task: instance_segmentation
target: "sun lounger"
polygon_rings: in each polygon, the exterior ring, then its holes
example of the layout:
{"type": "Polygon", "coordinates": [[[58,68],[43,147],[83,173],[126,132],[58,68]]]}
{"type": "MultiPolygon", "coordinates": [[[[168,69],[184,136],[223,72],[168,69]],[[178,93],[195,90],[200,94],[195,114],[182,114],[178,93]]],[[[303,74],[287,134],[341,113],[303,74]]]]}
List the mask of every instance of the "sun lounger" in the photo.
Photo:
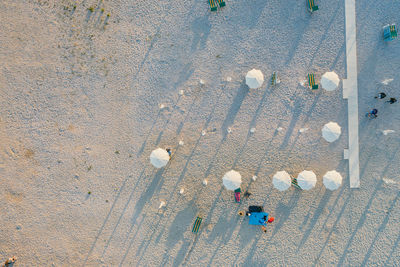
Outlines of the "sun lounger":
{"type": "Polygon", "coordinates": [[[234,191],[235,201],[236,203],[240,203],[240,197],[241,189],[239,188],[234,191]]]}
{"type": "Polygon", "coordinates": [[[227,4],[223,1],[225,0],[217,0],[220,8],[225,6],[227,4]]]}
{"type": "Polygon", "coordinates": [[[309,86],[310,89],[314,90],[318,89],[318,84],[315,83],[314,74],[308,74],[308,78],[309,86]]]}
{"type": "Polygon", "coordinates": [[[202,220],[202,218],[198,216],[197,217],[194,223],[192,230],[193,233],[197,233],[200,227],[202,220]]]}
{"type": "Polygon", "coordinates": [[[212,11],[217,11],[217,6],[215,2],[213,1],[215,0],[208,0],[209,2],[211,12],[212,11]]]}
{"type": "Polygon", "coordinates": [[[273,72],[271,79],[271,86],[273,86],[277,84],[277,76],[276,72],[273,72]]]}
{"type": "Polygon", "coordinates": [[[309,9],[311,13],[317,10],[318,10],[318,6],[316,5],[315,4],[314,0],[308,0],[309,9]]]}
{"type": "Polygon", "coordinates": [[[389,25],[390,24],[383,26],[383,36],[385,41],[389,41],[394,40],[397,36],[397,30],[395,24],[389,25]]]}
{"type": "Polygon", "coordinates": [[[297,180],[296,178],[292,178],[292,181],[291,182],[294,187],[298,189],[300,189],[302,188],[298,185],[297,180]]]}

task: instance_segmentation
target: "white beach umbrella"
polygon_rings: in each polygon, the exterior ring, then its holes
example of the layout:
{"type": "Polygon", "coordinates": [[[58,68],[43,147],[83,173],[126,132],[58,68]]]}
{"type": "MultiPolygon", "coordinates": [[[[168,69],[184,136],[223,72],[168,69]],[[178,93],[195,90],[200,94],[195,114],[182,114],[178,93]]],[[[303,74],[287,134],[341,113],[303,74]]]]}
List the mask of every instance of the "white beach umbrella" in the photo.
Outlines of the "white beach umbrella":
{"type": "Polygon", "coordinates": [[[156,148],[158,149],[153,150],[150,156],[150,161],[153,166],[157,168],[162,168],[162,167],[166,166],[170,158],[169,154],[166,150],[161,148],[156,148]]]}
{"type": "Polygon", "coordinates": [[[223,185],[229,190],[235,190],[240,187],[241,183],[242,182],[240,173],[236,171],[232,170],[228,172],[223,176],[223,185]]]}
{"type": "Polygon", "coordinates": [[[311,171],[310,171],[305,170],[300,173],[299,174],[297,178],[297,182],[301,189],[302,188],[304,190],[308,190],[312,189],[315,185],[317,181],[316,175],[311,171]]]}
{"type": "Polygon", "coordinates": [[[323,128],[322,129],[322,135],[325,140],[329,142],[332,142],[336,140],[340,137],[341,133],[341,127],[335,122],[330,122],[326,124],[325,124],[323,128]]]}
{"type": "Polygon", "coordinates": [[[323,177],[323,183],[327,189],[331,190],[335,190],[339,188],[342,183],[342,176],[337,171],[333,170],[334,171],[328,171],[323,177]]]}
{"type": "Polygon", "coordinates": [[[321,84],[324,89],[328,91],[332,91],[336,89],[338,87],[340,80],[338,76],[335,72],[327,72],[322,76],[321,80],[321,84]]]}
{"type": "Polygon", "coordinates": [[[262,85],[264,81],[264,76],[262,72],[259,70],[253,69],[247,73],[246,78],[246,84],[252,89],[260,88],[262,85]]]}
{"type": "Polygon", "coordinates": [[[288,189],[291,185],[291,178],[289,174],[285,171],[278,171],[273,177],[273,183],[274,187],[280,191],[284,191],[288,189]]]}

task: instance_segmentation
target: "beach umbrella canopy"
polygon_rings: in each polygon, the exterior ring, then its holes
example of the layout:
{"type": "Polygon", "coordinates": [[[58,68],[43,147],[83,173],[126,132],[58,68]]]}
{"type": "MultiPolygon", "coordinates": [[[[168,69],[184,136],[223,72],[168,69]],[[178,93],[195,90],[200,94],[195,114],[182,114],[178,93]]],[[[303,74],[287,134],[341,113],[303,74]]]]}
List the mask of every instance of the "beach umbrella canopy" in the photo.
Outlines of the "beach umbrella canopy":
{"type": "Polygon", "coordinates": [[[338,87],[340,80],[338,76],[335,72],[327,72],[322,76],[321,80],[321,84],[324,89],[328,91],[332,91],[336,89],[338,87]]]}
{"type": "Polygon", "coordinates": [[[229,190],[235,190],[239,188],[242,182],[240,173],[236,171],[232,170],[228,172],[223,176],[223,185],[229,190]]]}
{"type": "Polygon", "coordinates": [[[335,190],[339,188],[342,182],[342,176],[337,171],[333,170],[334,171],[328,171],[323,177],[323,183],[327,189],[331,190],[335,190]]]}
{"type": "Polygon", "coordinates": [[[259,70],[253,69],[247,73],[246,78],[246,84],[252,89],[260,88],[262,85],[264,81],[264,76],[262,72],[259,70]]]}
{"type": "Polygon", "coordinates": [[[340,137],[341,133],[341,127],[335,122],[330,122],[326,124],[325,124],[323,128],[322,129],[322,135],[325,140],[329,142],[332,142],[336,140],[340,137]]]}
{"type": "Polygon", "coordinates": [[[316,175],[311,171],[310,171],[305,170],[300,173],[299,174],[297,178],[297,182],[301,189],[302,188],[304,190],[308,190],[312,189],[315,185],[317,181],[316,175]]]}
{"type": "Polygon", "coordinates": [[[291,185],[291,178],[289,174],[285,171],[278,171],[273,177],[273,183],[274,187],[280,191],[284,191],[288,189],[291,185]]]}
{"type": "Polygon", "coordinates": [[[157,148],[151,152],[150,159],[151,164],[155,167],[157,168],[161,168],[167,165],[168,162],[170,158],[169,154],[166,150],[161,148],[157,148]]]}

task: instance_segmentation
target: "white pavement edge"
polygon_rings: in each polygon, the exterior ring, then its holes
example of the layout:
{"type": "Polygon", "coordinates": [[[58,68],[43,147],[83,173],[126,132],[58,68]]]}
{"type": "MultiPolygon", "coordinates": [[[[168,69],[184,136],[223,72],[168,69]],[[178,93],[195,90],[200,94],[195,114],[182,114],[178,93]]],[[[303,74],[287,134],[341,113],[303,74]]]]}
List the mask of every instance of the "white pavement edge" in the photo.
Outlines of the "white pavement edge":
{"type": "Polygon", "coordinates": [[[349,161],[349,170],[350,188],[360,188],[359,165],[359,136],[358,132],[359,128],[358,111],[358,95],[357,72],[357,61],[356,38],[356,19],[355,0],[345,0],[345,15],[346,53],[347,75],[347,79],[343,79],[343,98],[348,100],[348,125],[349,147],[345,153],[349,161]]]}

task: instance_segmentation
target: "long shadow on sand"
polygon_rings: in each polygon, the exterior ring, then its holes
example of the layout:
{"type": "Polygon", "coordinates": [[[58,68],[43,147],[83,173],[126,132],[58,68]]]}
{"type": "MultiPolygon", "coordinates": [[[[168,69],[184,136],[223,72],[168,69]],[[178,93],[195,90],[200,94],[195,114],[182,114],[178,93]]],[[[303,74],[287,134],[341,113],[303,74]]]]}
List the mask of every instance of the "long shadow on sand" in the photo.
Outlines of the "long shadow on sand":
{"type": "Polygon", "coordinates": [[[335,19],[339,12],[339,9],[344,8],[344,6],[339,4],[338,4],[336,9],[334,13],[329,15],[331,15],[331,18],[325,29],[324,34],[323,32],[322,37],[318,45],[315,49],[312,57],[309,63],[309,67],[311,67],[313,63],[316,56],[319,55],[320,55],[319,50],[324,40],[326,40],[327,34],[333,23],[335,19]]]}
{"type": "MultiPolygon", "coordinates": [[[[164,170],[165,169],[161,169],[156,172],[156,173],[150,184],[147,188],[145,192],[142,193],[134,208],[134,214],[132,215],[131,222],[131,226],[129,231],[127,235],[127,239],[128,238],[133,227],[136,223],[139,216],[142,212],[145,205],[151,198],[157,190],[159,190],[162,184],[162,178],[164,170]]],[[[125,260],[128,253],[132,244],[135,239],[133,237],[127,248],[121,260],[120,265],[121,266],[125,260]]],[[[138,233],[139,229],[137,229],[138,233]]]]}
{"type": "Polygon", "coordinates": [[[292,118],[288,127],[284,138],[281,145],[280,144],[280,149],[282,149],[286,148],[289,142],[291,136],[294,130],[296,124],[301,114],[301,112],[303,108],[303,99],[299,97],[297,97],[294,103],[293,114],[292,118]]]}
{"type": "MultiPolygon", "coordinates": [[[[383,180],[379,180],[374,188],[375,188],[365,208],[363,213],[360,218],[357,224],[353,233],[347,243],[343,253],[340,259],[338,264],[339,266],[343,266],[344,261],[354,238],[357,233],[359,230],[364,224],[367,218],[368,211],[378,191],[382,188],[383,180]]],[[[395,155],[398,153],[398,149],[395,149],[393,155],[392,154],[390,158],[393,159],[389,161],[383,171],[381,177],[384,177],[390,166],[394,160],[395,159],[395,155]]]]}
{"type": "Polygon", "coordinates": [[[297,252],[299,251],[301,247],[305,244],[307,240],[314,228],[318,220],[329,200],[332,194],[331,190],[326,190],[322,198],[319,203],[318,207],[314,210],[314,214],[312,219],[311,219],[306,231],[305,232],[297,248],[297,252]]]}
{"type": "Polygon", "coordinates": [[[224,137],[227,135],[227,128],[234,123],[235,118],[245,98],[248,94],[249,93],[249,89],[244,80],[243,80],[232,103],[228,111],[224,121],[222,124],[221,129],[222,133],[224,137]]]}
{"type": "Polygon", "coordinates": [[[103,231],[104,228],[106,224],[109,219],[112,212],[115,206],[115,205],[119,198],[123,189],[124,189],[127,181],[128,181],[129,177],[129,175],[124,181],[118,192],[110,209],[98,233],[95,238],[95,239],[90,248],[87,255],[84,260],[84,264],[82,265],[86,266],[86,263],[94,248],[97,242],[99,237],[103,231]]]}
{"type": "MultiPolygon", "coordinates": [[[[144,64],[147,60],[152,49],[153,49],[154,45],[159,38],[158,36],[160,36],[160,26],[154,36],[156,36],[151,40],[149,48],[148,48],[144,57],[138,67],[138,69],[134,76],[133,75],[133,79],[135,82],[139,74],[142,70],[144,64]]],[[[153,129],[153,128],[157,121],[160,115],[161,111],[160,109],[150,129],[149,133],[146,138],[144,142],[139,150],[137,154],[137,156],[140,156],[141,155],[143,151],[149,136],[153,129]]]]}
{"type": "Polygon", "coordinates": [[[276,222],[273,233],[272,234],[272,239],[275,235],[281,228],[289,218],[290,215],[292,211],[297,205],[299,199],[302,193],[298,190],[293,190],[292,194],[288,202],[288,204],[284,204],[281,202],[278,203],[275,209],[275,213],[278,214],[276,221],[276,222]]]}
{"type": "Polygon", "coordinates": [[[129,203],[130,203],[131,200],[140,181],[141,181],[143,176],[145,172],[146,167],[145,167],[139,177],[130,194],[128,200],[125,205],[121,214],[108,240],[109,241],[107,241],[102,253],[102,257],[103,257],[106,251],[115,232],[118,227],[123,216],[124,215],[129,203]]]}
{"type": "Polygon", "coordinates": [[[267,96],[270,96],[272,92],[272,90],[268,90],[269,88],[269,86],[267,86],[257,108],[253,117],[249,125],[249,131],[247,135],[246,139],[243,145],[237,154],[237,156],[233,164],[232,169],[234,169],[235,168],[238,161],[243,153],[244,150],[252,134],[250,131],[251,127],[255,126],[256,122],[257,119],[261,112],[263,106],[264,106],[265,101],[266,97],[268,100],[267,96]]]}
{"type": "Polygon", "coordinates": [[[209,176],[211,170],[214,165],[217,156],[220,149],[222,145],[225,141],[227,137],[227,129],[229,125],[233,124],[235,118],[245,98],[249,91],[248,87],[247,86],[244,81],[243,81],[237,92],[237,93],[221,127],[221,129],[223,137],[216,149],[216,151],[210,161],[209,167],[207,169],[205,173],[205,177],[209,176]]]}
{"type": "Polygon", "coordinates": [[[195,19],[192,23],[191,28],[193,32],[193,39],[192,43],[191,48],[192,53],[198,49],[204,49],[206,46],[206,42],[210,33],[211,29],[211,24],[210,24],[208,16],[202,16],[204,17],[199,17],[195,19]]]}
{"type": "MultiPolygon", "coordinates": [[[[397,202],[400,197],[400,192],[398,192],[396,197],[393,201],[391,205],[387,211],[384,219],[380,226],[376,231],[376,234],[372,240],[372,242],[361,264],[361,266],[368,266],[368,261],[372,253],[372,251],[376,242],[378,239],[380,234],[383,232],[387,225],[392,211],[394,208],[397,202]]],[[[384,266],[389,266],[386,264],[384,264],[384,266]]]]}
{"type": "MultiPolygon", "coordinates": [[[[382,188],[383,180],[379,180],[375,185],[373,185],[374,190],[364,210],[364,211],[359,220],[352,235],[349,239],[343,252],[342,256],[339,261],[338,266],[342,266],[348,252],[348,250],[356,234],[365,222],[368,211],[371,205],[373,200],[380,189],[382,188]]],[[[331,229],[326,240],[319,253],[313,265],[315,266],[319,265],[319,261],[325,249],[329,242],[332,235],[335,230],[340,219],[343,214],[345,209],[350,201],[350,198],[353,196],[352,191],[349,191],[346,200],[344,200],[344,204],[331,229]]],[[[389,161],[382,173],[382,177],[384,176],[393,160],[389,161]]],[[[342,186],[342,189],[336,200],[334,205],[331,210],[333,210],[335,206],[338,199],[341,198],[342,192],[346,190],[342,186]]],[[[396,148],[394,152],[390,158],[394,159],[397,152],[396,148]]],[[[365,170],[367,168],[364,166],[362,174],[365,170]]],[[[326,219],[323,225],[325,225],[327,220],[326,219]]],[[[365,164],[366,166],[369,160],[365,164]]],[[[330,217],[330,214],[327,216],[330,217]]]]}
{"type": "Polygon", "coordinates": [[[390,260],[395,258],[393,258],[393,253],[396,251],[398,251],[398,246],[400,242],[400,233],[399,233],[397,238],[393,246],[391,251],[388,256],[387,259],[383,265],[384,266],[390,266],[389,263],[390,260]]]}
{"type": "MultiPolygon", "coordinates": [[[[174,188],[171,192],[167,200],[167,203],[170,203],[174,193],[176,190],[179,184],[183,179],[184,178],[188,168],[188,164],[190,163],[193,156],[202,138],[202,135],[200,134],[193,148],[191,153],[188,157],[182,172],[181,173],[177,181],[174,186],[174,188]]],[[[216,97],[217,101],[214,105],[202,129],[206,129],[211,121],[221,95],[223,93],[227,83],[225,83],[217,98],[216,97]]],[[[139,262],[140,262],[146,251],[156,232],[155,230],[147,241],[143,241],[140,247],[141,248],[143,247],[142,255],[139,260],[139,262]]],[[[165,230],[165,224],[164,227],[160,230],[158,235],[156,239],[156,243],[158,243],[161,237],[165,230]]],[[[180,252],[183,253],[185,247],[189,247],[186,241],[185,244],[181,246],[180,252]]],[[[169,215],[166,221],[170,221],[171,216],[175,214],[175,209],[173,209],[173,210],[169,215]]],[[[158,229],[158,227],[161,223],[161,220],[159,220],[157,225],[154,229],[158,229]]],[[[140,249],[137,255],[140,254],[140,249]]],[[[185,117],[184,122],[186,119],[185,117]]]]}

